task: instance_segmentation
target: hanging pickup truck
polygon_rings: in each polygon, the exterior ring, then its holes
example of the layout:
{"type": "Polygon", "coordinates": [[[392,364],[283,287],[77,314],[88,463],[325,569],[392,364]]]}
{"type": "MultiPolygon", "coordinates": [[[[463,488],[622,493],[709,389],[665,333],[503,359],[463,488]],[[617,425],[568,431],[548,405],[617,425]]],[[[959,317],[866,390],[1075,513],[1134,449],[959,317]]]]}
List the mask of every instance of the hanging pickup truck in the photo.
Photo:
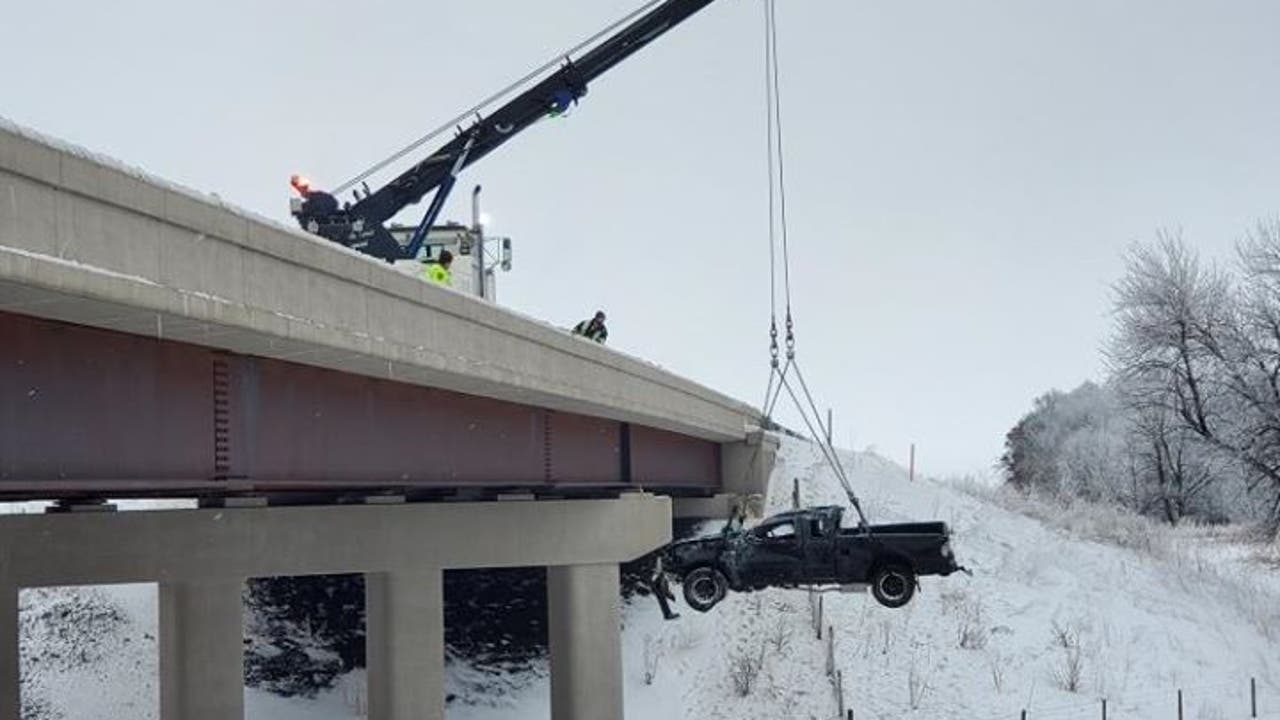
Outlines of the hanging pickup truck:
{"type": "Polygon", "coordinates": [[[918,577],[926,575],[947,575],[960,570],[950,546],[950,530],[944,522],[872,525],[841,528],[842,507],[826,506],[780,513],[745,531],[731,521],[719,535],[673,543],[662,552],[660,575],[671,575],[682,584],[685,601],[695,610],[707,612],[731,591],[752,591],[772,587],[830,586],[834,589],[861,589],[868,586],[878,602],[890,609],[905,606],[914,595],[918,577]]]}

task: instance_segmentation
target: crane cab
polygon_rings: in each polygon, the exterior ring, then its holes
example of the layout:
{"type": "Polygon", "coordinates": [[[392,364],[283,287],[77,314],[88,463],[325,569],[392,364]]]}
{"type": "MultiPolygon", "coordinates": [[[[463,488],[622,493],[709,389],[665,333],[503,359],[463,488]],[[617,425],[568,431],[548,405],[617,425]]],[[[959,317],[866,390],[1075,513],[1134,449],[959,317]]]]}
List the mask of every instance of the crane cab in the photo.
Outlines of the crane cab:
{"type": "MultiPolygon", "coordinates": [[[[397,270],[419,278],[423,277],[424,265],[437,259],[442,251],[447,250],[454,256],[452,268],[454,290],[492,302],[496,302],[497,270],[510,271],[512,264],[512,246],[510,238],[484,236],[483,230],[465,226],[456,222],[431,227],[416,257],[397,260],[392,264],[397,270]]],[[[401,246],[407,247],[416,229],[411,226],[391,225],[387,229],[401,246]]]]}

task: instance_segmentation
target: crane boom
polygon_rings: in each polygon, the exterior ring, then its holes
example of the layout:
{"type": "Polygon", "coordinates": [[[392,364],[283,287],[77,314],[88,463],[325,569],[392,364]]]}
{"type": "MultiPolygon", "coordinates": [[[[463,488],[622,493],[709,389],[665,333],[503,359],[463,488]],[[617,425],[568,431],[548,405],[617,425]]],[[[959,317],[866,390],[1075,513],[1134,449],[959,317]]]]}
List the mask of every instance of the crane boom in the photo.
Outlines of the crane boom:
{"type": "Polygon", "coordinates": [[[667,0],[604,40],[577,59],[568,58],[558,70],[459,132],[457,136],[380,188],[341,208],[334,196],[295,184],[304,200],[295,203],[294,214],[303,229],[388,261],[415,257],[429,228],[434,223],[459,173],[544,117],[562,113],[587,94],[588,84],[715,0],[667,0]],[[417,204],[431,191],[436,195],[407,247],[400,244],[383,225],[409,205],[417,204]]]}

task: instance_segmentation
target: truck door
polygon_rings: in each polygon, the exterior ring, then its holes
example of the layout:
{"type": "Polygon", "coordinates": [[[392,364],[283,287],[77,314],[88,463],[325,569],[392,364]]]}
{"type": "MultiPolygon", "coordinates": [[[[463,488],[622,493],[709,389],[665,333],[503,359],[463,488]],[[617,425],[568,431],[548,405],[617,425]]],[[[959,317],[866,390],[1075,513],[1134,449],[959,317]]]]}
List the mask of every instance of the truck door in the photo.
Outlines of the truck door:
{"type": "Polygon", "coordinates": [[[815,515],[804,520],[807,532],[803,548],[803,582],[816,584],[823,583],[832,583],[836,581],[836,557],[835,552],[838,529],[827,516],[815,515]]]}
{"type": "Polygon", "coordinates": [[[799,582],[803,564],[803,557],[801,540],[794,522],[789,520],[759,526],[751,530],[746,539],[748,544],[747,550],[741,562],[740,575],[743,584],[757,587],[776,584],[793,584],[799,582]]]}

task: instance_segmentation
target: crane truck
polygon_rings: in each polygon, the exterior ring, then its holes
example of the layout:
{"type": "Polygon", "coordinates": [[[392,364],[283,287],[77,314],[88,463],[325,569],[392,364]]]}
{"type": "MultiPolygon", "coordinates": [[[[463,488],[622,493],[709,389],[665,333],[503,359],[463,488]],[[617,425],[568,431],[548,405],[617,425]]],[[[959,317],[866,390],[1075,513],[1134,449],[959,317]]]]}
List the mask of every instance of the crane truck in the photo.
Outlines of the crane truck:
{"type": "Polygon", "coordinates": [[[591,82],[709,5],[715,0],[664,0],[575,58],[566,58],[562,65],[554,72],[493,110],[486,116],[476,116],[467,127],[459,129],[456,136],[380,188],[356,193],[353,202],[340,203],[335,194],[317,189],[297,174],[290,180],[297,194],[290,206],[293,215],[304,230],[388,262],[417,258],[461,171],[492,152],[545,117],[562,115],[586,95],[591,82]],[[387,223],[407,207],[419,203],[428,192],[434,192],[430,205],[412,232],[393,232],[387,223]]]}

